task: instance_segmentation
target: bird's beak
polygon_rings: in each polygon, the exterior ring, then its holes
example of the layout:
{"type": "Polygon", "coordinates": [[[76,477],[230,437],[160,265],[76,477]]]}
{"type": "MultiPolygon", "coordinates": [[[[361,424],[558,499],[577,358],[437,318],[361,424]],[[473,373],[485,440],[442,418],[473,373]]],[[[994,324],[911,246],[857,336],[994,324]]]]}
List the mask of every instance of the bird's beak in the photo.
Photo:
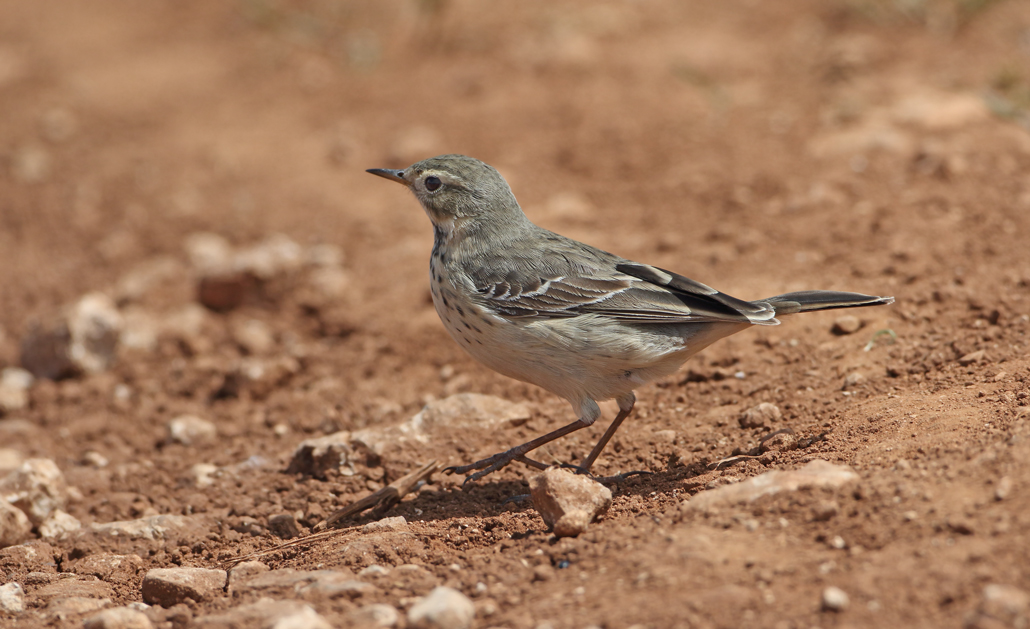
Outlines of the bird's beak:
{"type": "Polygon", "coordinates": [[[367,169],[366,172],[367,172],[410,187],[410,183],[403,177],[404,173],[404,170],[386,169],[367,169]]]}

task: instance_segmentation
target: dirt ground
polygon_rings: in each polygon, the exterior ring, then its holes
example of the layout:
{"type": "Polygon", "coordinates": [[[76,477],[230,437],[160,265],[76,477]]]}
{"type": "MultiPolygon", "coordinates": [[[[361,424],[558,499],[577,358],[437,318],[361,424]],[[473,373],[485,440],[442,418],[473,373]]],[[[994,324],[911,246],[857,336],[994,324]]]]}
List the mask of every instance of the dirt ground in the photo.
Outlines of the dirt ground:
{"type": "MultiPolygon", "coordinates": [[[[565,401],[477,366],[445,333],[430,302],[427,270],[433,230],[411,194],[363,172],[370,167],[401,167],[437,153],[465,153],[497,166],[534,222],[626,257],[672,269],[745,299],[816,287],[897,296],[894,306],[854,311],[862,327],[851,335],[832,332],[838,312],[806,315],[728,338],[691,360],[679,374],[638,391],[637,411],[596,464],[595,473],[653,472],[615,486],[612,510],[580,537],[554,539],[530,503],[506,499],[526,492],[532,470],[515,464],[461,492],[457,478],[440,475],[389,512],[410,522],[404,535],[369,537],[360,528],[263,558],[273,568],[360,570],[375,563],[387,568],[360,599],[316,599],[314,609],[338,627],[363,603],[386,603],[402,613],[435,585],[450,585],[473,598],[477,627],[1026,627],[1028,611],[1020,598],[1000,612],[983,594],[991,583],[1030,591],[1030,2],[937,0],[541,2],[283,0],[51,2],[0,0],[0,367],[18,366],[21,339],[86,293],[100,291],[115,299],[126,321],[161,321],[156,339],[124,344],[110,370],[32,385],[27,406],[0,417],[3,446],[20,457],[52,459],[75,490],[65,509],[84,526],[163,514],[188,515],[193,527],[154,541],[71,534],[29,543],[42,554],[0,551],[0,568],[24,587],[26,611],[0,616],[4,627],[81,626],[84,615],[47,610],[46,585],[103,552],[141,557],[133,570],[101,577],[114,606],[141,601],[140,581],[149,568],[219,566],[282,542],[268,530],[269,517],[289,512],[306,531],[333,511],[433,459],[456,465],[499,451],[573,419],[565,401]],[[528,404],[529,421],[447,430],[320,479],[285,469],[303,439],[406,422],[428,402],[467,391],[528,404]],[[197,310],[197,234],[208,232],[244,249],[280,233],[322,261],[248,283],[242,305],[227,311],[197,310]],[[683,506],[699,491],[816,459],[850,466],[862,479],[841,489],[790,492],[704,514],[683,506]],[[186,413],[215,423],[217,439],[183,444],[169,436],[169,421],[186,413]],[[788,426],[804,447],[712,465],[755,448],[764,435],[788,426]],[[766,401],[781,408],[782,420],[742,429],[740,412],[766,401]],[[820,604],[826,586],[843,589],[851,604],[837,612],[820,604]],[[254,360],[275,373],[255,384],[238,374],[254,360]],[[196,464],[212,465],[209,485],[198,481],[196,464]]],[[[238,604],[225,596],[147,613],[156,626],[184,626],[238,604]]],[[[599,425],[548,446],[545,459],[578,461],[604,428],[599,425]]]]}

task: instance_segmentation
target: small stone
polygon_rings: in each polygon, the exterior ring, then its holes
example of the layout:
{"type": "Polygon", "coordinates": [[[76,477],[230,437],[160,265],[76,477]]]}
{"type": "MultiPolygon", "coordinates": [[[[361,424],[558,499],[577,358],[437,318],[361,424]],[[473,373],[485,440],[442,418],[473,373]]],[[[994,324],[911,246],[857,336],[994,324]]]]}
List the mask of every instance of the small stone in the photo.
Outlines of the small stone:
{"type": "Polygon", "coordinates": [[[81,525],[79,520],[62,510],[58,509],[51,513],[43,523],[39,525],[38,530],[41,538],[46,539],[54,539],[63,537],[67,534],[80,529],[81,525]]]}
{"type": "Polygon", "coordinates": [[[275,346],[275,340],[270,327],[262,321],[255,319],[250,319],[233,326],[231,330],[232,339],[245,351],[251,355],[265,354],[271,351],[275,346]]]}
{"type": "Polygon", "coordinates": [[[746,410],[739,418],[739,423],[742,428],[758,428],[767,426],[775,422],[782,420],[782,413],[776,405],[769,403],[762,403],[746,410]]]}
{"type": "Polygon", "coordinates": [[[813,508],[813,520],[815,521],[822,522],[830,520],[838,514],[840,509],[837,502],[824,500],[816,504],[813,508]]]}
{"type": "Polygon", "coordinates": [[[72,376],[82,373],[98,373],[107,369],[115,360],[119,336],[123,325],[123,320],[113,301],[102,293],[92,293],[83,297],[69,308],[50,325],[35,325],[22,341],[21,354],[21,364],[35,376],[56,379],[72,376]]]}
{"type": "Polygon", "coordinates": [[[461,393],[431,402],[401,427],[401,431],[413,435],[420,439],[427,439],[438,431],[462,429],[484,430],[499,424],[519,425],[531,418],[531,411],[527,405],[510,401],[494,396],[469,393],[461,393]]]}
{"type": "Polygon", "coordinates": [[[190,526],[191,520],[185,516],[167,514],[152,516],[134,520],[109,522],[105,523],[93,523],[90,528],[94,532],[102,536],[119,537],[130,539],[141,539],[152,540],[165,539],[167,533],[180,531],[190,526]]]}
{"type": "Polygon", "coordinates": [[[973,535],[975,531],[972,521],[968,518],[959,516],[950,518],[946,521],[948,526],[952,531],[961,535],[973,535]]]}
{"type": "Polygon", "coordinates": [[[33,375],[27,370],[15,367],[9,367],[0,372],[0,414],[11,412],[24,409],[28,404],[29,398],[28,391],[32,386],[34,379],[33,375]]]}
{"type": "Polygon", "coordinates": [[[0,497],[25,512],[34,526],[40,526],[56,509],[61,509],[66,505],[69,493],[63,474],[54,462],[48,459],[28,459],[17,469],[11,472],[0,481],[0,497]]]}
{"type": "Polygon", "coordinates": [[[233,262],[235,270],[244,272],[262,280],[267,280],[283,274],[295,271],[302,267],[305,261],[304,250],[300,245],[284,234],[273,234],[264,240],[254,245],[240,250],[235,254],[233,262]]]}
{"type": "Polygon", "coordinates": [[[968,366],[983,361],[986,356],[985,350],[979,350],[965,354],[957,360],[961,366],[968,366]]]}
{"type": "Polygon", "coordinates": [[[168,426],[171,440],[187,446],[212,443],[217,439],[217,427],[211,422],[192,415],[182,415],[171,420],[168,426]]]}
{"type": "Polygon", "coordinates": [[[858,480],[858,475],[847,466],[835,465],[823,460],[815,459],[798,470],[774,470],[735,484],[723,486],[696,494],[685,503],[687,508],[692,510],[707,511],[724,506],[752,502],[761,497],[785,491],[797,491],[808,487],[834,489],[858,480]]]}
{"type": "Polygon", "coordinates": [[[228,627],[259,627],[263,629],[332,629],[332,625],[308,605],[296,601],[280,600],[282,601],[262,600],[255,603],[241,606],[220,613],[194,618],[189,625],[192,629],[222,629],[228,627]]]}
{"type": "Polygon", "coordinates": [[[331,597],[341,594],[357,593],[373,586],[355,580],[353,573],[346,569],[305,571],[286,568],[266,572],[247,579],[241,579],[239,583],[234,584],[233,595],[238,596],[254,594],[271,598],[295,595],[300,592],[309,591],[320,593],[331,597]]]}
{"type": "Polygon", "coordinates": [[[233,273],[229,274],[208,275],[201,278],[197,287],[197,301],[204,306],[213,311],[222,313],[230,311],[242,305],[252,290],[253,280],[244,274],[240,273],[233,273]]]}
{"type": "Polygon", "coordinates": [[[550,564],[542,564],[534,567],[533,572],[533,581],[549,581],[553,579],[555,575],[555,570],[550,564]]]}
{"type": "Polygon", "coordinates": [[[101,469],[105,467],[109,464],[109,460],[105,456],[95,451],[91,450],[84,453],[82,457],[82,463],[96,469],[101,469]]]}
{"type": "Polygon", "coordinates": [[[841,335],[848,335],[857,332],[862,326],[862,324],[858,317],[851,315],[844,315],[837,318],[834,322],[831,330],[834,334],[841,335]]]}
{"type": "Polygon", "coordinates": [[[204,488],[213,485],[215,481],[212,477],[219,471],[218,467],[212,464],[198,463],[190,467],[190,475],[194,480],[194,485],[199,488],[204,488]]]}
{"type": "Polygon", "coordinates": [[[1010,494],[1013,487],[1013,481],[1011,477],[1007,476],[1003,476],[999,481],[994,494],[996,500],[1000,501],[1006,499],[1010,494]]]}
{"type": "MultiPolygon", "coordinates": [[[[98,580],[94,577],[88,577],[65,575],[51,579],[49,575],[43,575],[50,583],[34,590],[33,595],[35,601],[48,606],[56,601],[78,598],[104,601],[104,605],[110,604],[111,600],[115,595],[114,590],[110,584],[98,580]]],[[[28,585],[31,575],[25,579],[28,585]]],[[[97,610],[100,607],[92,607],[97,610]]],[[[76,604],[72,603],[69,607],[76,604]]]]}
{"type": "Polygon", "coordinates": [[[284,385],[292,375],[300,371],[300,364],[295,357],[287,356],[278,356],[273,358],[249,357],[242,359],[236,368],[227,379],[227,385],[241,391],[247,391],[254,399],[263,399],[275,389],[284,385]]]}
{"type": "Polygon", "coordinates": [[[127,607],[118,607],[103,611],[86,619],[83,625],[84,629],[151,629],[153,625],[147,615],[140,611],[127,607]]]}
{"type": "Polygon", "coordinates": [[[221,595],[227,583],[227,575],[225,571],[202,568],[159,568],[149,570],[143,580],[142,587],[142,595],[144,602],[169,607],[190,599],[199,602],[221,595]]]}
{"type": "Polygon", "coordinates": [[[418,629],[468,629],[471,625],[475,615],[475,608],[473,602],[466,596],[457,590],[444,586],[438,586],[412,606],[408,613],[408,620],[409,626],[418,629]]]}
{"type": "Polygon", "coordinates": [[[232,267],[233,248],[229,241],[220,235],[209,232],[196,232],[187,237],[184,244],[187,256],[191,265],[200,273],[205,275],[223,273],[231,271],[232,267]]]}
{"type": "Polygon", "coordinates": [[[398,531],[408,531],[408,524],[406,520],[403,516],[395,516],[381,519],[377,521],[366,524],[362,529],[363,533],[398,531]]]}
{"type": "Polygon", "coordinates": [[[354,626],[364,628],[382,628],[386,629],[396,627],[400,620],[400,615],[397,610],[393,606],[385,604],[371,604],[363,606],[358,609],[351,612],[347,615],[348,626],[354,626]]]}
{"type": "Polygon", "coordinates": [[[268,529],[275,536],[285,540],[292,539],[300,535],[300,529],[293,515],[288,513],[272,515],[268,520],[268,529]]]}
{"type": "Polygon", "coordinates": [[[80,596],[72,596],[63,598],[55,598],[50,601],[47,606],[47,613],[58,618],[64,618],[68,616],[77,616],[99,610],[111,605],[112,601],[110,598],[96,598],[80,596]]]}
{"type": "Polygon", "coordinates": [[[28,538],[32,530],[32,525],[24,511],[12,505],[5,500],[0,499],[0,548],[4,548],[18,544],[28,538]]]}
{"type": "Polygon", "coordinates": [[[1019,627],[1027,627],[1028,613],[1030,609],[1030,594],[1016,587],[1005,584],[990,584],[984,587],[982,594],[982,599],[978,608],[979,612],[987,617],[1003,622],[1004,626],[1019,627]]]}
{"type": "Polygon", "coordinates": [[[822,593],[821,602],[822,609],[826,611],[841,612],[845,610],[850,605],[850,600],[846,592],[834,586],[829,586],[824,589],[822,593]]]}
{"type": "Polygon", "coordinates": [[[852,372],[845,377],[842,386],[842,390],[852,390],[861,386],[866,382],[865,376],[859,372],[852,372]]]}
{"type": "Polygon", "coordinates": [[[352,451],[350,441],[351,433],[347,431],[341,431],[329,435],[305,440],[297,447],[287,469],[287,473],[298,473],[312,476],[322,479],[326,478],[326,473],[330,470],[337,469],[348,463],[348,458],[352,451]]]}
{"type": "Polygon", "coordinates": [[[533,504],[547,525],[551,528],[557,537],[577,536],[586,530],[589,524],[608,511],[612,503],[612,492],[606,487],[586,476],[574,474],[570,471],[555,467],[551,467],[531,479],[530,487],[533,504]]]}
{"type": "Polygon", "coordinates": [[[16,582],[10,582],[0,585],[0,611],[8,613],[20,613],[24,611],[24,590],[20,584],[16,582]]]}
{"type": "Polygon", "coordinates": [[[798,438],[792,429],[788,428],[784,428],[768,434],[761,439],[759,443],[759,452],[763,454],[767,452],[781,452],[792,451],[798,447],[798,438]]]}
{"type": "Polygon", "coordinates": [[[0,475],[5,475],[21,466],[24,461],[24,456],[20,450],[12,448],[0,448],[0,475]]]}
{"type": "Polygon", "coordinates": [[[236,587],[239,584],[269,571],[269,567],[264,563],[257,561],[247,561],[236,565],[228,571],[228,590],[230,594],[233,594],[236,587]]]}

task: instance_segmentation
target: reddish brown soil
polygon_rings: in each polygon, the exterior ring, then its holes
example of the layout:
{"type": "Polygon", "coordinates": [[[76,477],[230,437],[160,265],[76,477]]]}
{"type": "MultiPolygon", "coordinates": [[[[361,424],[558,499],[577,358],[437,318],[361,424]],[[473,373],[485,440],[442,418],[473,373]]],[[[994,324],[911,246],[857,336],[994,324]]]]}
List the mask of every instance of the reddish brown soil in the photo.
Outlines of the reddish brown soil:
{"type": "MultiPolygon", "coordinates": [[[[207,513],[211,529],[164,542],[53,542],[56,565],[3,567],[14,579],[103,551],[139,553],[144,567],[216,566],[279,541],[241,524],[288,510],[310,527],[337,508],[434,458],[457,465],[497,451],[571,420],[563,400],[481,369],[450,340],[436,318],[427,289],[430,226],[410,194],[362,172],[369,167],[400,167],[436,153],[463,152],[498,166],[535,222],[622,255],[676,270],[744,299],[812,287],[896,295],[896,306],[856,311],[865,326],[852,336],[831,334],[835,313],[808,315],[722,341],[691,361],[681,374],[638,391],[637,412],[597,463],[601,475],[640,469],[655,473],[619,485],[611,513],[580,538],[554,540],[530,505],[503,501],[525,491],[529,470],[514,465],[464,491],[443,475],[393,510],[411,521],[413,536],[392,546],[365,544],[353,533],[269,558],[273,568],[421,564],[433,579],[383,587],[375,600],[403,608],[434,584],[450,583],[481,602],[477,626],[812,627],[960,626],[979,605],[984,585],[997,582],[1030,591],[1030,358],[1030,133],[1025,125],[1030,76],[1030,2],[918,3],[910,15],[876,1],[558,3],[394,2],[4,1],[0,5],[0,149],[8,158],[0,182],[0,366],[17,365],[19,340],[33,322],[92,290],[110,291],[125,274],[163,255],[183,262],[186,237],[209,230],[244,246],[281,231],[302,244],[337,244],[345,253],[348,295],[313,309],[289,278],[265,286],[260,298],[226,314],[210,314],[194,344],[164,339],[153,352],[126,352],[108,373],[34,385],[29,408],[0,420],[5,445],[55,461],[83,495],[67,509],[86,525],[159,513],[207,513]],[[354,476],[319,480],[283,472],[292,450],[303,438],[408,419],[427,401],[467,390],[530,403],[534,417],[522,426],[450,436],[354,476]],[[684,498],[716,482],[796,467],[816,457],[850,465],[863,477],[856,489],[783,495],[707,517],[680,510],[684,498]],[[228,331],[250,318],[272,327],[279,352],[303,346],[299,371],[269,391],[224,394],[224,380],[242,353],[228,331]],[[710,470],[711,463],[754,447],[764,430],[739,428],[737,413],[762,401],[780,406],[786,425],[803,437],[826,435],[805,448],[710,470]],[[217,422],[218,443],[188,447],[167,440],[167,421],[186,412],[217,422]],[[820,612],[820,593],[831,584],[846,590],[852,603],[843,613],[820,612]],[[188,479],[196,462],[232,469],[201,490],[188,479]],[[815,507],[828,499],[840,505],[836,516],[820,522],[815,507]],[[898,342],[863,348],[883,328],[895,331],[898,342]],[[110,460],[103,469],[83,463],[89,450],[110,460]],[[957,359],[978,349],[986,358],[963,367],[957,359]],[[42,153],[46,168],[18,170],[42,153]],[[131,398],[115,400],[118,384],[130,386],[131,398]],[[256,455],[266,464],[233,469],[256,455]],[[1003,476],[1013,489],[995,499],[1003,476]],[[843,391],[852,372],[865,380],[843,391]]],[[[170,313],[193,299],[193,277],[180,277],[146,297],[145,308],[170,313]]],[[[576,461],[602,428],[555,443],[548,456],[576,461]]],[[[61,622],[32,609],[0,622],[20,628],[61,622]]],[[[114,580],[117,603],[140,601],[139,579],[114,580]]],[[[347,609],[327,603],[317,610],[336,623],[347,609]]],[[[222,599],[195,606],[193,616],[230,606],[222,599]]]]}

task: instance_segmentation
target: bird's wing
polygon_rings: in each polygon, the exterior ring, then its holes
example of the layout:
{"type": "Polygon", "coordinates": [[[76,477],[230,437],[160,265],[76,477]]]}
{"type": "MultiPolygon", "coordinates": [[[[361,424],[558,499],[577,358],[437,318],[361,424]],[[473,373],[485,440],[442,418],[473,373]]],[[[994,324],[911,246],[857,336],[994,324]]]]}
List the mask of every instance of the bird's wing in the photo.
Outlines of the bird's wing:
{"type": "Polygon", "coordinates": [[[627,322],[647,323],[726,322],[766,324],[776,324],[774,309],[767,304],[746,302],[729,296],[689,278],[648,265],[628,261],[583,245],[576,252],[550,250],[534,259],[513,260],[509,251],[503,264],[484,264],[469,273],[482,304],[504,316],[526,318],[557,318],[596,314],[627,322]]]}

